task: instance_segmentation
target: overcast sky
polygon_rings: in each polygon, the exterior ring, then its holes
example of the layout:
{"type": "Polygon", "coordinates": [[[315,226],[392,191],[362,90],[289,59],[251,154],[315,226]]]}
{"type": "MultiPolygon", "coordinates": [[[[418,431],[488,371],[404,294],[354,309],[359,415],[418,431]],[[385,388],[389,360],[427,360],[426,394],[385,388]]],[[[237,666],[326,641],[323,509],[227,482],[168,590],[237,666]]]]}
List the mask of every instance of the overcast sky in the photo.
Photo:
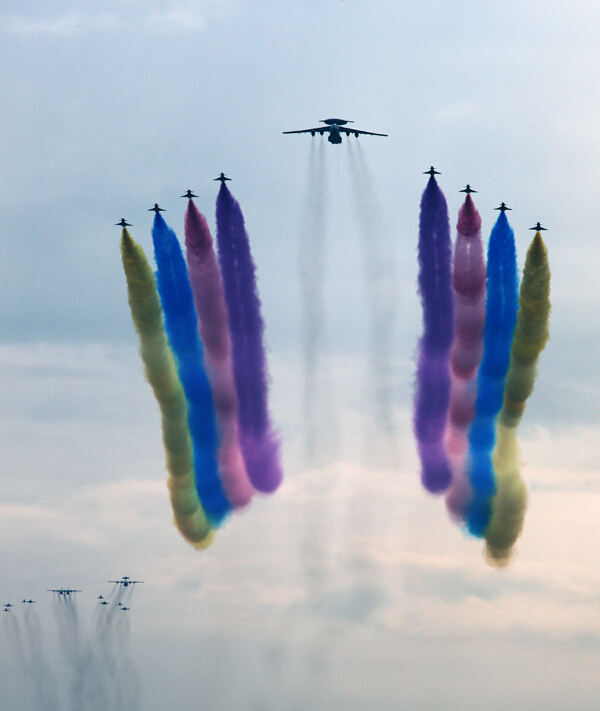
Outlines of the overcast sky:
{"type": "MultiPolygon", "coordinates": [[[[434,710],[597,708],[600,581],[599,403],[600,253],[596,223],[600,153],[600,6],[594,1],[386,0],[371,4],[357,0],[84,0],[3,1],[0,6],[0,441],[0,507],[1,603],[33,597],[43,632],[43,652],[65,701],[71,692],[48,587],[79,587],[80,622],[91,635],[97,595],[107,591],[107,581],[126,574],[145,581],[132,594],[126,657],[139,681],[139,701],[122,708],[236,711],[330,709],[434,710]],[[469,537],[449,519],[443,501],[422,491],[410,420],[415,350],[421,327],[416,258],[419,202],[432,163],[448,202],[453,233],[466,182],[474,186],[486,241],[502,200],[510,206],[521,267],[535,222],[544,224],[552,271],[551,336],[520,431],[523,473],[531,497],[513,565],[500,572],[485,564],[481,541],[469,537]],[[151,254],[152,203],[160,202],[166,220],[182,238],[185,201],[178,197],[191,187],[212,228],[220,171],[243,209],[257,267],[269,353],[273,415],[283,438],[285,481],[279,491],[229,519],[210,550],[199,553],[188,546],[171,523],[158,409],[143,377],[119,253],[120,217],[132,222],[131,234],[151,254]],[[306,227],[317,196],[308,175],[311,141],[325,155],[324,334],[319,347],[318,397],[312,414],[320,449],[316,458],[308,457],[303,399],[306,389],[299,256],[316,244],[306,227]],[[392,427],[383,427],[374,404],[370,262],[374,256],[387,264],[387,295],[395,313],[381,339],[390,339],[392,427]],[[358,138],[365,161],[357,200],[353,180],[357,138],[336,147],[322,138],[281,133],[311,127],[330,116],[354,121],[357,128],[390,135],[358,138]],[[365,234],[365,213],[374,234],[365,234]]],[[[27,676],[4,620],[0,626],[0,684],[15,708],[45,708],[23,691],[27,676]]],[[[23,630],[25,611],[15,610],[23,630]]]]}

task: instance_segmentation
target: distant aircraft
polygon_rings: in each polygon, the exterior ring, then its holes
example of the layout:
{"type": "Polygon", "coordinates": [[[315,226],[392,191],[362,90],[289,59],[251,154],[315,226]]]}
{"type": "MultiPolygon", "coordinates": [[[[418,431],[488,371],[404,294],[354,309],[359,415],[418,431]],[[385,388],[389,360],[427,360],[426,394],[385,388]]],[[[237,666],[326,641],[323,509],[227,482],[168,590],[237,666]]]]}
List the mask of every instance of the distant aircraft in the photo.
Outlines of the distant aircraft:
{"type": "Polygon", "coordinates": [[[5,603],[4,606],[5,608],[9,608],[14,606],[13,605],[9,603],[5,603]]]}
{"type": "Polygon", "coordinates": [[[130,610],[130,608],[129,607],[121,606],[121,610],[124,611],[130,610]]]}
{"type": "Polygon", "coordinates": [[[105,598],[101,595],[99,595],[97,599],[99,600],[103,600],[105,598]]]}
{"type": "Polygon", "coordinates": [[[507,211],[512,209],[507,206],[506,206],[505,202],[501,202],[500,206],[496,208],[495,209],[495,210],[499,210],[503,212],[507,211]]]}
{"type": "Polygon", "coordinates": [[[530,230],[539,231],[547,231],[547,228],[542,227],[540,223],[541,222],[537,222],[535,227],[529,228],[530,230]]]}
{"type": "Polygon", "coordinates": [[[105,606],[111,604],[105,600],[103,600],[98,604],[105,606]]]}
{"type": "Polygon", "coordinates": [[[120,580],[112,580],[107,582],[112,583],[113,583],[121,585],[124,587],[126,587],[130,585],[134,585],[138,583],[143,583],[144,581],[131,580],[128,576],[122,576],[124,577],[120,580]]]}
{"type": "Polygon", "coordinates": [[[464,189],[459,191],[459,192],[468,193],[466,194],[475,193],[478,191],[472,189],[468,183],[464,189]]]}
{"type": "Polygon", "coordinates": [[[71,593],[82,592],[81,590],[71,589],[66,589],[60,588],[62,589],[50,589],[46,590],[54,593],[58,593],[60,595],[70,595],[71,593]]]}
{"type": "Polygon", "coordinates": [[[352,128],[345,128],[346,124],[354,122],[352,121],[337,119],[328,119],[319,121],[327,125],[326,126],[294,131],[287,131],[282,133],[289,134],[310,133],[313,137],[317,133],[323,136],[325,132],[329,132],[328,141],[333,144],[342,144],[342,139],[341,133],[345,133],[347,137],[353,134],[357,137],[360,135],[364,135],[387,136],[387,134],[376,133],[364,131],[352,128]]]}
{"type": "Polygon", "coordinates": [[[219,176],[220,177],[215,178],[214,181],[219,181],[223,183],[226,181],[230,181],[232,179],[227,177],[226,177],[224,173],[222,171],[219,176]]]}
{"type": "Polygon", "coordinates": [[[124,227],[129,226],[133,226],[124,219],[126,218],[122,218],[118,223],[115,223],[116,226],[120,226],[124,227]]]}
{"type": "Polygon", "coordinates": [[[23,603],[32,604],[36,602],[30,599],[30,600],[23,599],[22,602],[23,603]]]}
{"type": "Polygon", "coordinates": [[[441,173],[435,170],[433,166],[431,166],[429,170],[424,172],[423,174],[427,174],[431,176],[432,177],[437,174],[441,174],[441,173]]]}
{"type": "Polygon", "coordinates": [[[3,611],[6,612],[10,612],[10,611],[9,607],[5,607],[3,611]]]}
{"type": "Polygon", "coordinates": [[[148,209],[148,211],[153,211],[157,214],[162,211],[165,211],[165,209],[158,207],[160,206],[156,203],[155,203],[153,208],[148,209]]]}
{"type": "Polygon", "coordinates": [[[180,197],[185,198],[191,199],[197,197],[199,197],[193,193],[190,189],[188,189],[185,194],[180,197]]]}

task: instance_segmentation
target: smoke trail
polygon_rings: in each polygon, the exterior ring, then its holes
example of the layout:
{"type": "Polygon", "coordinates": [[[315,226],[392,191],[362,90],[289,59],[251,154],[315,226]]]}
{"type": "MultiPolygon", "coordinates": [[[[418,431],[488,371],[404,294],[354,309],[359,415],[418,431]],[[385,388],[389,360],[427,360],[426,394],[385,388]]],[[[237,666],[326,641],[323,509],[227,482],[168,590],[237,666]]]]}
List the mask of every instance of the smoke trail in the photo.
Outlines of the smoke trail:
{"type": "Polygon", "coordinates": [[[357,151],[355,157],[352,140],[347,140],[350,169],[363,249],[363,255],[367,285],[367,294],[370,316],[369,351],[369,366],[372,384],[368,391],[374,393],[377,421],[386,433],[393,434],[392,403],[392,338],[396,313],[395,296],[395,272],[393,254],[386,249],[380,209],[374,193],[373,182],[360,143],[356,141],[357,151]]]}
{"type": "Polygon", "coordinates": [[[446,440],[446,447],[452,471],[452,485],[446,496],[446,504],[451,514],[462,520],[472,493],[466,470],[466,457],[468,445],[468,429],[473,419],[476,390],[475,376],[483,351],[483,332],[485,321],[485,291],[486,273],[481,236],[481,218],[473,203],[472,197],[468,194],[459,212],[453,266],[454,312],[454,341],[451,353],[451,389],[446,440]]]}
{"type": "Polygon", "coordinates": [[[196,489],[191,441],[187,421],[187,407],[183,391],[167,341],[164,331],[161,310],[154,275],[143,251],[124,227],[121,240],[121,251],[128,289],[129,302],[134,324],[140,338],[140,353],[145,366],[145,373],[161,409],[163,437],[167,458],[168,482],[175,524],[183,536],[197,549],[204,549],[212,542],[213,534],[201,506],[196,489]]]}
{"type": "Polygon", "coordinates": [[[255,267],[241,209],[223,181],[218,195],[216,209],[219,258],[229,318],[235,381],[239,400],[239,420],[242,450],[248,474],[255,490],[267,493],[273,492],[281,483],[282,473],[279,458],[279,442],[272,428],[268,410],[267,398],[268,394],[266,358],[263,342],[264,324],[261,315],[255,273],[255,267]]]}
{"type": "Polygon", "coordinates": [[[238,431],[238,401],[234,381],[227,311],[224,298],[222,280],[219,272],[211,234],[205,218],[190,198],[185,218],[186,253],[189,272],[199,324],[199,330],[205,349],[205,360],[216,412],[220,444],[218,455],[220,476],[229,502],[236,508],[246,505],[250,502],[253,492],[239,444],[238,431]]]}
{"type": "Polygon", "coordinates": [[[516,321],[517,301],[517,268],[514,235],[504,212],[501,212],[492,230],[488,246],[486,319],[484,333],[484,352],[477,379],[477,397],[475,405],[475,414],[469,434],[469,455],[468,471],[474,495],[466,510],[466,520],[469,531],[480,538],[491,519],[491,502],[496,490],[496,485],[491,455],[494,446],[496,417],[502,406],[505,380],[509,364],[511,343],[516,321]]]}
{"type": "Polygon", "coordinates": [[[24,615],[26,640],[28,649],[25,669],[30,679],[36,701],[40,709],[44,711],[56,711],[60,708],[57,684],[51,669],[47,662],[44,654],[42,630],[39,618],[36,611],[27,603],[24,615]]]}
{"type": "Polygon", "coordinates": [[[166,224],[158,212],[154,220],[152,235],[157,266],[157,285],[165,319],[165,328],[175,359],[179,376],[188,405],[188,421],[194,455],[194,468],[199,499],[212,526],[218,526],[231,508],[218,475],[217,453],[218,445],[214,403],[204,365],[203,347],[198,332],[198,322],[184,257],[175,234],[166,224]]]}
{"type": "Polygon", "coordinates": [[[421,479],[426,489],[433,493],[443,492],[450,485],[452,476],[446,456],[443,441],[450,396],[450,373],[449,360],[453,334],[453,305],[451,275],[451,241],[446,199],[431,175],[421,201],[418,252],[419,266],[419,288],[423,310],[424,331],[420,343],[415,400],[414,425],[422,467],[421,479]]]}
{"type": "Polygon", "coordinates": [[[302,301],[302,340],[304,375],[304,425],[306,440],[306,455],[309,465],[314,465],[319,457],[322,446],[320,435],[325,429],[325,417],[319,417],[318,403],[323,401],[323,391],[327,386],[322,360],[325,328],[325,299],[324,294],[325,272],[325,207],[326,199],[325,146],[323,140],[310,142],[308,176],[302,216],[300,240],[298,256],[298,268],[302,301]]]}
{"type": "Polygon", "coordinates": [[[536,233],[527,253],[519,297],[519,307],[504,395],[504,402],[498,421],[498,441],[494,454],[494,463],[497,480],[497,493],[493,501],[491,520],[485,532],[487,558],[493,565],[502,566],[509,562],[513,546],[522,529],[527,501],[526,489],[519,472],[516,430],[525,408],[526,401],[533,389],[536,373],[537,360],[549,337],[548,319],[550,311],[550,273],[547,250],[540,232],[536,233]]]}

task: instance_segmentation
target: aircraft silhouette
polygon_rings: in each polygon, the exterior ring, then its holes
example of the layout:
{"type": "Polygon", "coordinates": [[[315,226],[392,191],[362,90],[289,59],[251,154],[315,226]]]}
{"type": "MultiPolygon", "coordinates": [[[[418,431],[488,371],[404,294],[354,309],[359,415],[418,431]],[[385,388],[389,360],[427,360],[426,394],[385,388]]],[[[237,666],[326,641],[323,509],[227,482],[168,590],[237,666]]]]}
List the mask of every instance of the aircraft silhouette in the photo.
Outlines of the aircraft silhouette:
{"type": "Polygon", "coordinates": [[[65,595],[69,596],[71,593],[82,592],[81,590],[69,589],[65,589],[62,588],[58,589],[50,589],[46,590],[54,593],[58,593],[60,595],[65,595]]]}
{"type": "Polygon", "coordinates": [[[227,177],[226,177],[224,173],[222,171],[219,176],[220,177],[215,178],[214,181],[219,181],[222,183],[224,183],[225,181],[229,181],[232,179],[227,177]]]}
{"type": "Polygon", "coordinates": [[[535,227],[529,228],[530,230],[539,231],[547,231],[547,228],[542,227],[540,223],[541,222],[537,222],[535,227]]]}
{"type": "Polygon", "coordinates": [[[148,211],[153,211],[157,214],[162,211],[166,211],[162,208],[161,209],[157,203],[155,203],[153,208],[148,209],[148,211]]]}
{"type": "Polygon", "coordinates": [[[328,141],[333,144],[342,144],[342,139],[341,133],[345,133],[347,137],[353,134],[357,137],[361,135],[388,136],[386,134],[376,133],[364,131],[352,128],[344,128],[349,123],[353,123],[353,121],[338,119],[328,119],[320,121],[327,126],[300,130],[282,132],[285,134],[291,134],[310,133],[313,137],[317,133],[323,136],[325,132],[329,133],[328,141]]]}
{"type": "Polygon", "coordinates": [[[30,599],[30,600],[23,599],[22,602],[23,603],[32,604],[36,602],[30,599]]]}
{"type": "Polygon", "coordinates": [[[427,174],[433,177],[434,175],[441,174],[441,173],[435,170],[433,166],[431,166],[429,170],[424,172],[423,174],[427,174]]]}
{"type": "Polygon", "coordinates": [[[123,576],[121,580],[113,580],[107,582],[112,583],[113,583],[121,585],[124,587],[126,587],[130,585],[134,585],[139,583],[143,583],[144,581],[131,580],[128,576],[123,576]]]}
{"type": "Polygon", "coordinates": [[[495,209],[495,210],[499,210],[502,212],[504,212],[512,209],[507,206],[506,206],[505,202],[501,202],[500,206],[496,208],[495,209]]]}
{"type": "Polygon", "coordinates": [[[133,226],[124,219],[126,218],[122,218],[118,223],[115,223],[116,226],[123,226],[121,227],[133,226]]]}
{"type": "Polygon", "coordinates": [[[473,193],[477,193],[477,191],[472,189],[468,183],[465,188],[459,191],[460,192],[466,193],[468,194],[473,193]]]}
{"type": "Polygon", "coordinates": [[[199,197],[193,193],[189,188],[186,193],[180,197],[184,198],[193,199],[191,198],[199,197]]]}

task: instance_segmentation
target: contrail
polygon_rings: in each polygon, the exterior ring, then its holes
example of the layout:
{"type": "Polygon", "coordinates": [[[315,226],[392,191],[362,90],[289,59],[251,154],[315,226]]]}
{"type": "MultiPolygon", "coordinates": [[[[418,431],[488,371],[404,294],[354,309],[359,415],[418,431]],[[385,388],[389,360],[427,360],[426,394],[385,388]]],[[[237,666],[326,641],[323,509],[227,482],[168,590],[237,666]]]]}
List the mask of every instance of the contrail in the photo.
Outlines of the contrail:
{"type": "Polygon", "coordinates": [[[168,482],[175,524],[186,540],[198,549],[204,549],[212,542],[213,534],[199,500],[196,487],[191,439],[188,426],[186,401],[164,330],[160,303],[152,270],[142,249],[130,236],[124,227],[121,240],[121,254],[127,282],[129,302],[133,321],[140,339],[140,353],[145,366],[145,373],[160,407],[162,418],[163,440],[167,456],[168,482]]]}
{"type": "Polygon", "coordinates": [[[497,493],[493,500],[491,519],[485,533],[487,559],[497,566],[504,566],[509,562],[513,546],[522,529],[527,501],[527,492],[519,472],[516,430],[524,411],[527,399],[533,390],[536,373],[537,361],[549,338],[550,288],[550,273],[547,249],[538,230],[527,252],[519,296],[519,307],[504,395],[504,402],[498,420],[496,448],[494,452],[494,465],[497,481],[497,493]]]}
{"type": "Polygon", "coordinates": [[[238,431],[238,400],[234,382],[228,319],[221,278],[213,245],[213,240],[206,220],[190,198],[185,218],[185,231],[186,253],[190,279],[199,323],[199,332],[205,348],[205,361],[215,406],[220,445],[218,450],[219,472],[227,498],[234,508],[245,506],[250,502],[253,492],[239,444],[238,431]]]}
{"type": "Polygon", "coordinates": [[[454,479],[446,497],[446,504],[451,514],[462,521],[466,507],[471,498],[472,492],[466,472],[469,427],[473,419],[476,390],[475,376],[482,356],[485,319],[485,295],[486,273],[481,236],[481,218],[473,203],[471,195],[467,194],[465,201],[459,212],[453,262],[454,316],[454,341],[451,353],[451,390],[446,439],[446,448],[454,479]]]}
{"type": "Polygon", "coordinates": [[[491,517],[491,502],[496,490],[496,486],[491,456],[495,441],[496,417],[502,406],[506,374],[508,370],[511,346],[516,320],[518,289],[516,251],[514,235],[504,212],[501,212],[492,230],[488,245],[486,319],[484,333],[484,351],[477,378],[477,397],[475,405],[475,415],[469,433],[469,453],[468,472],[474,495],[466,510],[466,521],[469,531],[474,535],[482,537],[491,517]]]}
{"type": "Polygon", "coordinates": [[[152,236],[157,267],[157,286],[164,314],[166,333],[174,355],[180,380],[185,394],[188,410],[188,423],[192,441],[197,490],[203,508],[212,526],[218,526],[231,509],[219,478],[217,458],[218,441],[214,403],[204,364],[204,350],[198,332],[198,318],[195,310],[192,291],[183,254],[175,233],[168,227],[158,212],[154,220],[152,236]]]}
{"type": "Polygon", "coordinates": [[[414,425],[422,467],[421,480],[426,489],[433,493],[440,493],[447,489],[451,482],[452,474],[448,463],[443,441],[450,398],[450,352],[453,336],[453,301],[451,275],[451,239],[446,200],[432,175],[421,198],[418,252],[419,266],[419,290],[422,302],[424,331],[420,344],[416,383],[414,425]]]}
{"type": "Polygon", "coordinates": [[[28,603],[24,612],[25,631],[28,647],[26,670],[31,680],[38,707],[44,711],[56,711],[60,708],[57,684],[51,669],[46,660],[44,653],[42,630],[39,618],[36,611],[28,603]]]}
{"type": "Polygon", "coordinates": [[[315,141],[310,141],[308,176],[301,225],[301,231],[298,258],[298,268],[302,301],[302,341],[304,376],[304,425],[306,440],[306,456],[310,465],[316,464],[321,447],[320,436],[325,426],[319,415],[318,403],[322,392],[320,392],[325,326],[325,299],[324,294],[325,272],[325,238],[326,232],[325,215],[326,189],[325,158],[324,141],[318,141],[318,150],[315,141]]]}
{"type": "Polygon", "coordinates": [[[261,314],[261,306],[257,288],[254,263],[241,209],[223,181],[217,199],[216,213],[219,260],[229,318],[235,381],[239,402],[239,422],[241,446],[248,474],[254,488],[265,493],[271,493],[278,487],[282,479],[278,438],[273,430],[268,409],[268,381],[266,357],[263,341],[264,324],[261,314]]]}
{"type": "Polygon", "coordinates": [[[350,170],[362,244],[369,312],[369,366],[371,381],[370,393],[374,395],[378,423],[386,433],[392,434],[394,429],[392,414],[392,342],[396,313],[395,284],[395,269],[392,251],[386,248],[381,213],[374,191],[373,182],[361,145],[357,142],[357,150],[355,156],[352,140],[347,141],[350,170]]]}

